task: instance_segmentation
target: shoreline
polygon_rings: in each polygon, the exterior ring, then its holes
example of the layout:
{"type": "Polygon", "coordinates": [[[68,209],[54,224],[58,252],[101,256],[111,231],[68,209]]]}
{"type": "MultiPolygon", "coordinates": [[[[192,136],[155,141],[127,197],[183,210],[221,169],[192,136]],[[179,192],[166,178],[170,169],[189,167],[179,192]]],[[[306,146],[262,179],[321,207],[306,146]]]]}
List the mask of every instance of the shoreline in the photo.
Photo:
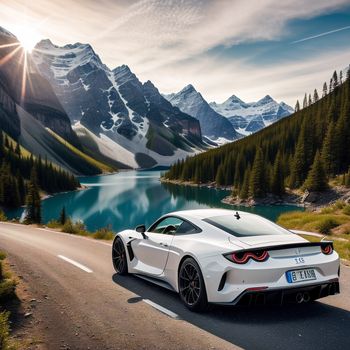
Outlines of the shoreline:
{"type": "MultiPolygon", "coordinates": [[[[318,211],[325,207],[335,203],[336,201],[340,200],[350,204],[350,188],[346,188],[345,186],[334,186],[323,192],[309,192],[307,191],[303,192],[295,190],[286,189],[286,193],[282,196],[278,196],[270,194],[263,198],[253,198],[251,197],[243,200],[237,196],[232,196],[231,194],[223,198],[221,202],[229,205],[251,207],[262,205],[269,205],[276,206],[281,205],[302,207],[309,211],[318,211]]],[[[213,182],[202,184],[198,184],[190,181],[172,180],[166,179],[162,177],[158,180],[162,183],[168,183],[181,186],[201,187],[217,189],[218,190],[232,191],[232,186],[216,186],[215,182],[213,182]]]]}

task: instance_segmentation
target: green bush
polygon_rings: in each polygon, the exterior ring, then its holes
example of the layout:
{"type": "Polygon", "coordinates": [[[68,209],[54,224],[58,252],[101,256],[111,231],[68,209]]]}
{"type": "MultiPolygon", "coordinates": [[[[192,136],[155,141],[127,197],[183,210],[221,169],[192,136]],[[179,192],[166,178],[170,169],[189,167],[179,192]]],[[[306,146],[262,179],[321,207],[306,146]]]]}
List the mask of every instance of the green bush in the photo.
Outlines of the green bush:
{"type": "Polygon", "coordinates": [[[6,254],[5,253],[0,251],[0,261],[5,259],[6,258],[6,254]]]}
{"type": "Polygon", "coordinates": [[[0,209],[0,221],[5,222],[3,221],[7,221],[7,218],[3,210],[0,209]]]}
{"type": "Polygon", "coordinates": [[[350,216],[350,205],[346,205],[343,209],[343,214],[348,215],[350,216]]]}
{"type": "Polygon", "coordinates": [[[112,230],[108,227],[103,227],[105,228],[101,228],[95,231],[92,236],[93,238],[98,239],[112,240],[114,238],[114,234],[112,230]]]}
{"type": "Polygon", "coordinates": [[[70,218],[68,218],[65,223],[62,227],[62,232],[73,234],[77,234],[76,229],[74,224],[70,218]]]}
{"type": "Polygon", "coordinates": [[[333,205],[336,209],[343,209],[346,205],[344,201],[340,200],[336,201],[333,205]]]}
{"type": "Polygon", "coordinates": [[[66,233],[82,235],[84,236],[89,234],[88,233],[86,230],[86,228],[83,222],[79,221],[75,222],[75,223],[69,218],[67,218],[65,223],[62,227],[61,231],[66,233]]]}
{"type": "Polygon", "coordinates": [[[58,228],[62,226],[57,220],[56,220],[53,219],[49,221],[46,225],[47,227],[52,228],[58,228]]]}
{"type": "Polygon", "coordinates": [[[330,234],[332,229],[338,226],[340,226],[339,225],[336,220],[335,220],[331,218],[328,218],[324,219],[319,223],[318,228],[319,232],[326,235],[330,234]]]}
{"type": "Polygon", "coordinates": [[[3,280],[0,284],[0,301],[8,300],[14,297],[15,295],[16,283],[14,280],[10,279],[5,279],[7,280],[3,280]]]}
{"type": "Polygon", "coordinates": [[[78,221],[74,223],[75,231],[76,229],[77,234],[82,235],[88,235],[88,230],[87,232],[85,224],[81,221],[78,221]]]}
{"type": "Polygon", "coordinates": [[[9,349],[9,336],[10,332],[9,321],[9,312],[1,312],[0,315],[0,349],[4,350],[9,349]]]}

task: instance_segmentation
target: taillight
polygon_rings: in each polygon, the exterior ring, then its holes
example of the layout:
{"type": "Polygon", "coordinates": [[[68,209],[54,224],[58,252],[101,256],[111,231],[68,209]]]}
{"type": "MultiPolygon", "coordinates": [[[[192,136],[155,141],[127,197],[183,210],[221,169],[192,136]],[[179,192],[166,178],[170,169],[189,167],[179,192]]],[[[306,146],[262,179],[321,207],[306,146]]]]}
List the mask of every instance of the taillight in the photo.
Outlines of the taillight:
{"type": "Polygon", "coordinates": [[[265,250],[260,250],[262,251],[247,251],[235,252],[223,255],[229,260],[237,264],[246,264],[251,258],[255,261],[260,262],[266,261],[269,257],[269,253],[265,250]]]}
{"type": "Polygon", "coordinates": [[[328,255],[332,254],[333,250],[333,246],[332,243],[327,243],[329,244],[321,245],[321,250],[323,254],[328,255]]]}

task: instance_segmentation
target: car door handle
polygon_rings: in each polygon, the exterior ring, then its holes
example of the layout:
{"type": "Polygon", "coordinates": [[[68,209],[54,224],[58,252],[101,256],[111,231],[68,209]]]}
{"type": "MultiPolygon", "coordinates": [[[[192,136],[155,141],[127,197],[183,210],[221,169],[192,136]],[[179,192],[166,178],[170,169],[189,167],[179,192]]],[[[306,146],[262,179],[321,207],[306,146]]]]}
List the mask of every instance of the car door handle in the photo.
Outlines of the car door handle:
{"type": "Polygon", "coordinates": [[[160,242],[159,245],[166,247],[168,247],[168,244],[166,243],[160,242]]]}

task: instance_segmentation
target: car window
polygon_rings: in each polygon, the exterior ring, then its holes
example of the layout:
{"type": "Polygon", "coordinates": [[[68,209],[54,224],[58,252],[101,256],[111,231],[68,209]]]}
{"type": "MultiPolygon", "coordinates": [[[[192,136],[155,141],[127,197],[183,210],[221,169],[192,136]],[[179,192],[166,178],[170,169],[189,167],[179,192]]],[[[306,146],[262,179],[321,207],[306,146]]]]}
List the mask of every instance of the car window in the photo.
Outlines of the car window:
{"type": "Polygon", "coordinates": [[[159,233],[168,234],[174,234],[176,230],[180,227],[183,222],[184,221],[180,219],[175,217],[167,217],[162,220],[154,225],[149,229],[149,232],[159,233]]]}
{"type": "Polygon", "coordinates": [[[251,236],[268,235],[279,235],[292,234],[291,232],[264,218],[257,216],[251,217],[253,216],[242,214],[238,220],[234,215],[229,215],[217,216],[204,219],[202,220],[234,236],[239,237],[251,236]]]}
{"type": "Polygon", "coordinates": [[[189,234],[198,233],[199,231],[199,229],[194,226],[190,223],[186,221],[183,221],[181,225],[178,228],[176,232],[176,235],[181,234],[189,234]]]}

